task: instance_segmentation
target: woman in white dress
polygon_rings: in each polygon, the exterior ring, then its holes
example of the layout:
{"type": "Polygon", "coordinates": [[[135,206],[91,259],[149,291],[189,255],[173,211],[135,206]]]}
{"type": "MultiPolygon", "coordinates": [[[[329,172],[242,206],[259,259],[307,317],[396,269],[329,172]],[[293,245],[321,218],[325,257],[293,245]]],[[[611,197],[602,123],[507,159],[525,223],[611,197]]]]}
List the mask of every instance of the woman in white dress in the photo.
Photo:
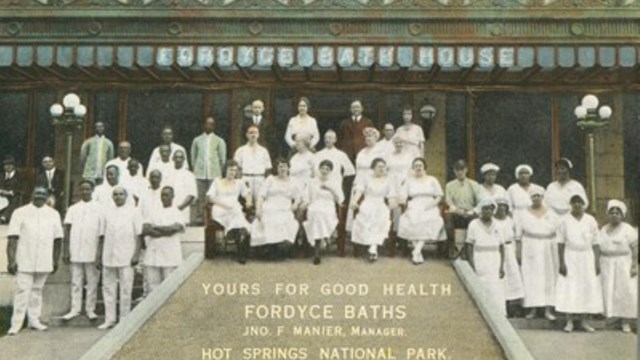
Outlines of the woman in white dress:
{"type": "Polygon", "coordinates": [[[253,223],[251,234],[251,244],[253,247],[267,245],[268,256],[283,258],[286,252],[294,242],[299,228],[299,224],[294,217],[294,213],[300,202],[300,190],[295,181],[289,177],[289,165],[287,161],[279,158],[276,162],[277,175],[271,175],[264,182],[257,197],[256,210],[256,219],[253,223]]]}
{"type": "Polygon", "coordinates": [[[208,190],[206,196],[213,205],[211,209],[211,215],[212,219],[221,225],[224,229],[225,236],[233,239],[236,245],[237,251],[237,259],[239,263],[245,264],[249,254],[249,231],[251,227],[245,216],[242,205],[238,199],[243,198],[248,209],[252,206],[252,195],[246,183],[239,179],[240,172],[238,163],[233,160],[228,160],[223,171],[224,177],[216,178],[208,190]]]}
{"type": "Polygon", "coordinates": [[[533,184],[529,189],[532,203],[530,207],[521,211],[514,218],[516,229],[515,239],[519,242],[517,259],[521,259],[521,268],[524,291],[524,307],[530,309],[525,318],[530,319],[535,317],[537,308],[545,307],[545,317],[549,320],[555,320],[552,310],[555,303],[555,293],[558,270],[557,255],[554,244],[557,236],[558,219],[554,212],[543,205],[544,188],[533,184]]]}
{"type": "Polygon", "coordinates": [[[480,214],[478,218],[471,221],[468,228],[466,240],[468,255],[468,261],[493,301],[495,307],[499,309],[502,314],[506,316],[505,291],[505,285],[503,280],[505,275],[504,266],[504,244],[502,227],[492,218],[497,204],[491,199],[485,198],[480,201],[477,207],[480,214]]]}
{"type": "Polygon", "coordinates": [[[423,130],[421,126],[414,123],[413,120],[413,111],[411,107],[405,106],[402,114],[403,124],[396,129],[396,135],[405,141],[405,150],[413,155],[413,157],[424,157],[424,150],[425,138],[423,130]]]}
{"type": "Polygon", "coordinates": [[[588,324],[586,319],[588,314],[599,314],[603,312],[603,301],[601,284],[599,279],[600,269],[598,237],[598,225],[594,217],[584,212],[586,200],[579,194],[570,197],[571,212],[562,217],[559,229],[558,243],[559,265],[559,276],[557,280],[555,310],[566,314],[567,322],[564,331],[571,332],[574,328],[574,318],[579,319],[581,328],[589,333],[596,330],[588,324]]]}
{"type": "Polygon", "coordinates": [[[321,250],[323,246],[328,240],[335,230],[338,224],[338,217],[336,211],[336,204],[341,205],[344,200],[344,196],[340,185],[329,177],[333,169],[333,163],[328,160],[322,160],[319,165],[319,176],[311,181],[307,189],[306,198],[303,205],[307,210],[306,216],[307,220],[303,224],[309,244],[314,247],[314,257],[313,264],[318,265],[321,261],[321,250]]]}
{"type": "Polygon", "coordinates": [[[638,297],[638,233],[633,227],[624,221],[627,211],[626,205],[622,201],[611,199],[607,205],[608,223],[602,227],[599,234],[601,255],[600,259],[601,269],[601,275],[604,303],[604,315],[609,318],[620,318],[622,331],[627,333],[631,331],[630,322],[636,320],[638,313],[637,301],[638,297]]]}
{"type": "MultiPolygon", "coordinates": [[[[384,148],[378,142],[381,133],[376,129],[372,127],[368,127],[363,130],[366,146],[358,152],[355,163],[356,173],[350,198],[355,194],[355,190],[358,185],[362,186],[373,174],[372,166],[371,165],[373,160],[377,158],[384,158],[385,153],[384,148]]],[[[346,227],[347,231],[351,231],[353,223],[353,211],[350,206],[347,215],[346,227]]]]}
{"type": "Polygon", "coordinates": [[[315,148],[319,141],[319,132],[316,119],[307,114],[310,107],[309,100],[305,97],[301,97],[298,103],[298,114],[290,119],[288,123],[285,135],[285,140],[290,148],[294,148],[295,144],[296,134],[301,133],[305,133],[310,135],[310,148],[315,148]]]}
{"type": "Polygon", "coordinates": [[[482,165],[480,169],[484,180],[481,186],[481,198],[488,197],[495,201],[497,198],[506,197],[507,195],[505,188],[500,185],[495,183],[500,167],[495,164],[491,163],[487,163],[482,165]]]}
{"type": "Polygon", "coordinates": [[[529,192],[530,187],[540,186],[531,182],[531,177],[533,174],[533,170],[529,165],[521,164],[516,167],[515,172],[515,176],[518,181],[507,188],[507,194],[511,207],[514,218],[522,211],[528,209],[531,205],[531,200],[529,192]]]}
{"type": "Polygon", "coordinates": [[[586,200],[586,208],[589,205],[586,193],[584,187],[578,181],[571,179],[571,170],[573,166],[572,162],[566,158],[561,158],[555,162],[555,169],[556,181],[551,182],[546,189],[545,199],[545,203],[560,216],[567,214],[571,209],[569,200],[571,196],[578,194],[582,195],[586,200]]]}
{"type": "Polygon", "coordinates": [[[505,280],[505,298],[507,302],[507,310],[521,307],[521,301],[524,297],[524,291],[520,269],[519,262],[516,256],[516,244],[514,240],[515,234],[515,223],[509,215],[509,200],[505,197],[499,197],[495,199],[497,207],[494,217],[495,222],[501,226],[502,234],[504,242],[504,258],[505,280]]]}
{"type": "Polygon", "coordinates": [[[415,158],[412,164],[412,174],[405,180],[400,188],[399,203],[407,203],[406,211],[399,218],[398,234],[400,238],[411,242],[413,246],[412,257],[412,262],[417,265],[424,262],[422,251],[425,243],[437,242],[446,240],[446,233],[444,227],[444,221],[441,215],[438,205],[444,195],[443,191],[438,181],[435,177],[426,174],[427,165],[424,158],[415,158]]]}
{"type": "Polygon", "coordinates": [[[368,246],[369,260],[376,261],[378,257],[378,247],[382,245],[387,237],[391,226],[390,213],[390,209],[395,206],[396,198],[396,191],[391,181],[386,175],[386,162],[381,158],[377,158],[372,161],[371,166],[373,170],[373,176],[366,181],[361,181],[355,184],[355,192],[351,200],[350,208],[355,211],[358,211],[353,221],[352,238],[352,243],[361,245],[368,246]],[[363,198],[362,204],[358,202],[363,198]]]}

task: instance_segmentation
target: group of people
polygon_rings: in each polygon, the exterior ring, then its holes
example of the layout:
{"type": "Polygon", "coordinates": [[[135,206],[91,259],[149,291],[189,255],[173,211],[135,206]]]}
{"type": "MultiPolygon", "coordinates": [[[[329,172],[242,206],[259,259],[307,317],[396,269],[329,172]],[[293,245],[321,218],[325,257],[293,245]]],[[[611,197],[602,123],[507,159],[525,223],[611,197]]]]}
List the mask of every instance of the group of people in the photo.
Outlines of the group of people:
{"type": "Polygon", "coordinates": [[[580,328],[588,332],[596,331],[587,321],[590,315],[602,314],[609,318],[619,318],[623,332],[631,332],[630,322],[637,317],[638,234],[636,229],[624,221],[627,211],[626,205],[620,200],[612,199],[607,204],[607,223],[600,228],[593,216],[585,212],[588,202],[583,186],[570,176],[573,165],[569,159],[563,158],[555,162],[556,178],[546,189],[532,182],[533,169],[524,163],[515,169],[517,182],[506,189],[494,183],[500,167],[491,163],[481,166],[484,181],[481,185],[465,177],[466,166],[462,161],[455,164],[456,179],[447,184],[446,197],[450,203],[451,221],[462,227],[468,223],[465,239],[467,259],[493,300],[496,307],[506,314],[507,304],[516,303],[525,308],[527,320],[536,317],[539,309],[543,310],[545,318],[556,321],[555,311],[566,315],[565,332],[573,332],[576,320],[580,328]]]}
{"type": "MultiPolygon", "coordinates": [[[[145,171],[140,161],[131,157],[131,143],[119,142],[115,156],[112,142],[104,136],[104,123],[95,123],[95,135],[83,142],[80,155],[83,177],[76,190],[81,200],[68,208],[62,222],[59,210],[62,202],[61,177],[51,157],[46,157],[30,204],[2,214],[9,223],[9,272],[18,276],[11,335],[19,331],[26,315],[32,328],[47,329],[39,320],[42,290],[47,274],[56,271],[61,253],[72,272],[71,311],[63,317],[70,320],[82,312],[82,289],[86,282],[85,314],[94,319],[98,279],[102,270],[105,322],[99,328],[107,329],[116,323],[116,286],[119,282],[120,319],[130,312],[134,267],[142,260],[146,293],[156,287],[181,261],[180,236],[191,219],[202,223],[206,205],[211,207],[211,219],[223,228],[225,236],[236,243],[238,263],[246,263],[253,247],[268,258],[283,258],[294,244],[306,241],[313,250],[313,264],[320,265],[323,250],[337,235],[341,222],[354,247],[366,247],[369,261],[376,262],[380,248],[389,237],[399,238],[402,249],[411,250],[411,261],[417,265],[424,262],[423,251],[426,244],[437,244],[443,252],[467,259],[496,300],[496,307],[505,308],[505,302],[522,300],[530,318],[536,315],[537,308],[545,308],[545,317],[554,319],[552,309],[569,314],[565,330],[573,331],[573,317],[579,318],[581,328],[592,331],[583,314],[604,312],[608,317],[635,318],[637,293],[632,283],[637,273],[637,231],[623,220],[627,210],[623,202],[611,200],[608,207],[609,223],[599,230],[594,218],[583,211],[588,203],[583,186],[569,176],[573,164],[566,158],[556,162],[557,179],[545,189],[531,182],[533,168],[520,164],[515,171],[517,182],[507,189],[495,183],[500,167],[489,162],[481,167],[482,185],[467,177],[468,166],[462,159],[452,164],[456,178],[446,184],[444,191],[436,178],[428,174],[425,156],[425,137],[421,126],[414,122],[412,109],[406,106],[402,113],[403,124],[396,129],[391,123],[384,125],[382,134],[363,114],[362,102],[355,100],[350,107],[351,116],[323,135],[324,148],[315,151],[321,139],[316,120],[309,115],[310,101],[302,97],[298,103],[298,114],[290,119],[284,137],[292,155],[271,160],[272,138],[266,143],[260,134],[274,135],[262,115],[265,105],[258,99],[251,104],[251,114],[242,125],[247,142],[228,156],[226,140],[215,134],[215,118],[206,117],[202,133],[193,140],[188,159],[186,149],[173,141],[173,130],[168,126],[162,130],[160,146],[154,149],[145,171]],[[189,214],[192,204],[197,214],[189,214]]],[[[4,161],[5,178],[15,175],[15,160],[4,161]]],[[[628,332],[629,320],[623,320],[623,329],[628,332]]]]}

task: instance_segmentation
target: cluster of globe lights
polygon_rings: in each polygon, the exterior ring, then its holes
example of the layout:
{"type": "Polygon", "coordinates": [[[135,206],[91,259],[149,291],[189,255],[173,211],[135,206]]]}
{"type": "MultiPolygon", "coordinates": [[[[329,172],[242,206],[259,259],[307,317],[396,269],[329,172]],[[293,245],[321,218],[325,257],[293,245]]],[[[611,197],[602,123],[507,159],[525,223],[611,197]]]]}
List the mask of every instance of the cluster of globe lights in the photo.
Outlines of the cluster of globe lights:
{"type": "Polygon", "coordinates": [[[594,95],[589,94],[583,97],[580,105],[575,108],[574,113],[578,120],[577,125],[583,128],[595,128],[608,125],[608,120],[612,114],[612,108],[606,105],[599,107],[599,99],[594,95]]]}
{"type": "Polygon", "coordinates": [[[66,113],[72,114],[78,117],[81,117],[85,116],[87,111],[86,106],[82,105],[79,96],[73,93],[68,93],[70,94],[65,95],[62,102],[62,105],[57,103],[53,104],[50,108],[50,114],[54,117],[59,117],[66,113]]]}

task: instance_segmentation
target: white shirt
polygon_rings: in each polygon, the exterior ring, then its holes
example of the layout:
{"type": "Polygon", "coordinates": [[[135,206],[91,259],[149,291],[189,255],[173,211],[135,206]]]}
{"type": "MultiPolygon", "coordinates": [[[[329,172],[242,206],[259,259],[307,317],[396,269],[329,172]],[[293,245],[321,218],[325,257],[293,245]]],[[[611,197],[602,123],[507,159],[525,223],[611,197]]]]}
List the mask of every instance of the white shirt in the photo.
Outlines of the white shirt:
{"type": "MultiPolygon", "coordinates": [[[[171,186],[174,190],[174,198],[173,203],[176,207],[176,208],[184,202],[188,196],[192,196],[197,200],[197,189],[195,176],[192,172],[183,168],[179,170],[175,170],[167,180],[164,186],[171,186]]],[[[183,223],[190,223],[190,206],[186,206],[182,211],[183,217],[183,223]]]]}
{"type": "Polygon", "coordinates": [[[146,219],[150,214],[152,210],[158,208],[162,207],[161,196],[161,191],[162,187],[158,187],[157,189],[154,189],[149,186],[145,191],[143,197],[141,197],[140,202],[141,202],[139,207],[142,213],[143,219],[146,219]]]}
{"type": "Polygon", "coordinates": [[[320,137],[316,119],[310,116],[303,119],[298,115],[297,115],[289,120],[285,135],[285,139],[287,143],[290,147],[294,147],[295,143],[294,135],[301,133],[305,133],[311,136],[310,143],[311,148],[315,148],[319,141],[320,137]]]}
{"type": "Polygon", "coordinates": [[[159,170],[162,176],[161,183],[161,187],[166,185],[168,183],[167,180],[173,176],[173,172],[176,172],[175,166],[173,161],[165,162],[160,161],[154,163],[148,170],[147,174],[147,178],[149,178],[152,171],[155,170],[159,170]]]}
{"type": "Polygon", "coordinates": [[[559,215],[567,214],[571,210],[570,199],[573,195],[581,195],[585,202],[586,208],[589,205],[587,196],[584,187],[577,181],[572,179],[563,185],[562,185],[557,181],[552,182],[548,186],[544,197],[545,203],[559,215]]]}
{"type": "Polygon", "coordinates": [[[565,245],[567,249],[580,251],[589,250],[595,245],[599,245],[599,232],[598,225],[594,217],[588,214],[584,213],[580,219],[576,219],[571,213],[562,216],[559,228],[559,235],[557,238],[557,242],[565,245]]]}
{"type": "Polygon", "coordinates": [[[403,150],[402,152],[398,153],[394,151],[385,157],[385,161],[387,165],[388,172],[388,176],[394,181],[394,186],[398,187],[406,180],[410,173],[412,165],[414,159],[413,154],[407,152],[403,150]]]}
{"type": "Polygon", "coordinates": [[[259,116],[253,115],[252,118],[252,120],[255,125],[259,125],[260,124],[262,120],[262,116],[260,114],[259,116]]]}
{"type": "MultiPolygon", "coordinates": [[[[171,150],[170,159],[173,159],[173,156],[176,151],[181,150],[185,156],[185,161],[183,165],[184,168],[189,169],[188,156],[186,151],[184,147],[176,143],[172,142],[171,141],[170,146],[171,150]]],[[[162,161],[159,150],[160,145],[153,150],[147,167],[149,172],[153,165],[162,161]]],[[[172,163],[172,161],[169,162],[172,163]]]]}
{"type": "Polygon", "coordinates": [[[104,266],[113,267],[126,267],[131,266],[132,258],[135,252],[137,238],[142,232],[142,217],[139,209],[124,205],[119,207],[115,206],[111,207],[105,209],[104,227],[103,232],[105,237],[104,239],[103,256],[102,260],[104,266]]]}
{"type": "Polygon", "coordinates": [[[343,176],[355,176],[355,168],[346,153],[334,147],[330,148],[332,149],[325,148],[315,153],[315,163],[314,167],[317,178],[319,175],[319,165],[324,160],[328,160],[332,162],[333,168],[329,176],[332,181],[342,186],[343,176]]]}
{"type": "Polygon", "coordinates": [[[67,212],[64,221],[64,225],[71,225],[69,244],[70,249],[71,261],[76,263],[85,262],[95,262],[99,239],[103,234],[104,226],[103,208],[98,202],[93,199],[87,202],[80,201],[72,205],[67,212]]]}
{"type": "Polygon", "coordinates": [[[247,144],[239,147],[234,154],[234,159],[240,166],[243,174],[260,175],[264,174],[267,170],[272,168],[271,158],[266,148],[256,143],[255,145],[251,146],[247,144]]]}
{"type": "MultiPolygon", "coordinates": [[[[115,158],[110,160],[105,164],[104,171],[106,175],[106,169],[110,166],[116,166],[119,171],[119,177],[122,179],[130,178],[131,176],[128,170],[128,163],[131,157],[127,158],[126,160],[122,160],[119,156],[115,158]]],[[[135,177],[143,177],[144,172],[144,168],[142,164],[139,164],[139,170],[135,177]]]]}
{"type": "Polygon", "coordinates": [[[48,188],[52,188],[52,179],[54,175],[55,170],[55,166],[54,168],[45,171],[47,178],[48,184],[48,188]]]}
{"type": "Polygon", "coordinates": [[[395,150],[394,143],[393,145],[393,140],[388,140],[385,138],[381,138],[383,139],[379,140],[377,146],[379,146],[384,155],[387,156],[394,152],[395,150]]]}
{"type": "Polygon", "coordinates": [[[95,187],[93,197],[97,202],[106,207],[115,206],[115,204],[113,201],[113,190],[117,187],[123,187],[127,192],[127,198],[124,206],[135,206],[134,194],[135,194],[134,190],[130,189],[127,184],[119,184],[112,187],[107,181],[95,187]]]}
{"type": "MultiPolygon", "coordinates": [[[[181,236],[179,232],[172,235],[164,237],[152,237],[148,236],[145,238],[146,248],[144,258],[144,265],[148,266],[167,267],[172,267],[179,266],[182,261],[181,242],[181,236]]],[[[167,207],[154,208],[144,223],[159,226],[170,226],[176,224],[182,225],[182,231],[184,231],[185,224],[182,220],[182,212],[175,206],[167,207]]]]}
{"type": "Polygon", "coordinates": [[[63,237],[63,231],[59,213],[54,209],[45,205],[39,208],[30,203],[15,210],[11,218],[7,233],[7,236],[19,236],[16,258],[19,272],[43,272],[48,273],[53,271],[53,254],[54,240],[63,237]]]}
{"type": "Polygon", "coordinates": [[[139,207],[143,197],[146,195],[146,190],[150,185],[148,180],[143,177],[136,176],[134,177],[129,177],[123,180],[123,184],[125,188],[130,189],[133,193],[138,199],[138,202],[137,206],[139,207]]]}
{"type": "Polygon", "coordinates": [[[404,124],[398,127],[396,130],[395,136],[399,136],[400,138],[404,140],[405,146],[405,150],[413,153],[414,157],[424,157],[424,153],[420,152],[420,144],[424,144],[425,140],[424,133],[422,127],[413,123],[408,124],[404,124]]]}
{"type": "Polygon", "coordinates": [[[485,184],[481,184],[480,189],[481,199],[488,198],[495,200],[499,198],[504,198],[509,200],[507,192],[503,186],[494,183],[490,189],[486,188],[485,184]]]}

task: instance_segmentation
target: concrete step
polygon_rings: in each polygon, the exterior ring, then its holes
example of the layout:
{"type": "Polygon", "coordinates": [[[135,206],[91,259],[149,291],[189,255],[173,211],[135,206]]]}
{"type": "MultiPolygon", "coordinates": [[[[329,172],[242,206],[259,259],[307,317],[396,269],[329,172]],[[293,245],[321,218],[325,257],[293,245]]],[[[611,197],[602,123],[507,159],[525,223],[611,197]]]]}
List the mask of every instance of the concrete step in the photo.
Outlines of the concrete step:
{"type": "MultiPolygon", "coordinates": [[[[560,314],[554,322],[543,318],[528,319],[522,318],[510,318],[509,320],[515,329],[530,330],[562,330],[566,324],[566,318],[560,314]]],[[[599,316],[595,316],[588,319],[588,323],[597,330],[620,330],[620,322],[616,319],[605,319],[599,316]]],[[[577,322],[574,321],[576,331],[581,331],[578,326],[577,322]]],[[[636,322],[634,321],[631,325],[632,329],[636,330],[636,322]]]]}

